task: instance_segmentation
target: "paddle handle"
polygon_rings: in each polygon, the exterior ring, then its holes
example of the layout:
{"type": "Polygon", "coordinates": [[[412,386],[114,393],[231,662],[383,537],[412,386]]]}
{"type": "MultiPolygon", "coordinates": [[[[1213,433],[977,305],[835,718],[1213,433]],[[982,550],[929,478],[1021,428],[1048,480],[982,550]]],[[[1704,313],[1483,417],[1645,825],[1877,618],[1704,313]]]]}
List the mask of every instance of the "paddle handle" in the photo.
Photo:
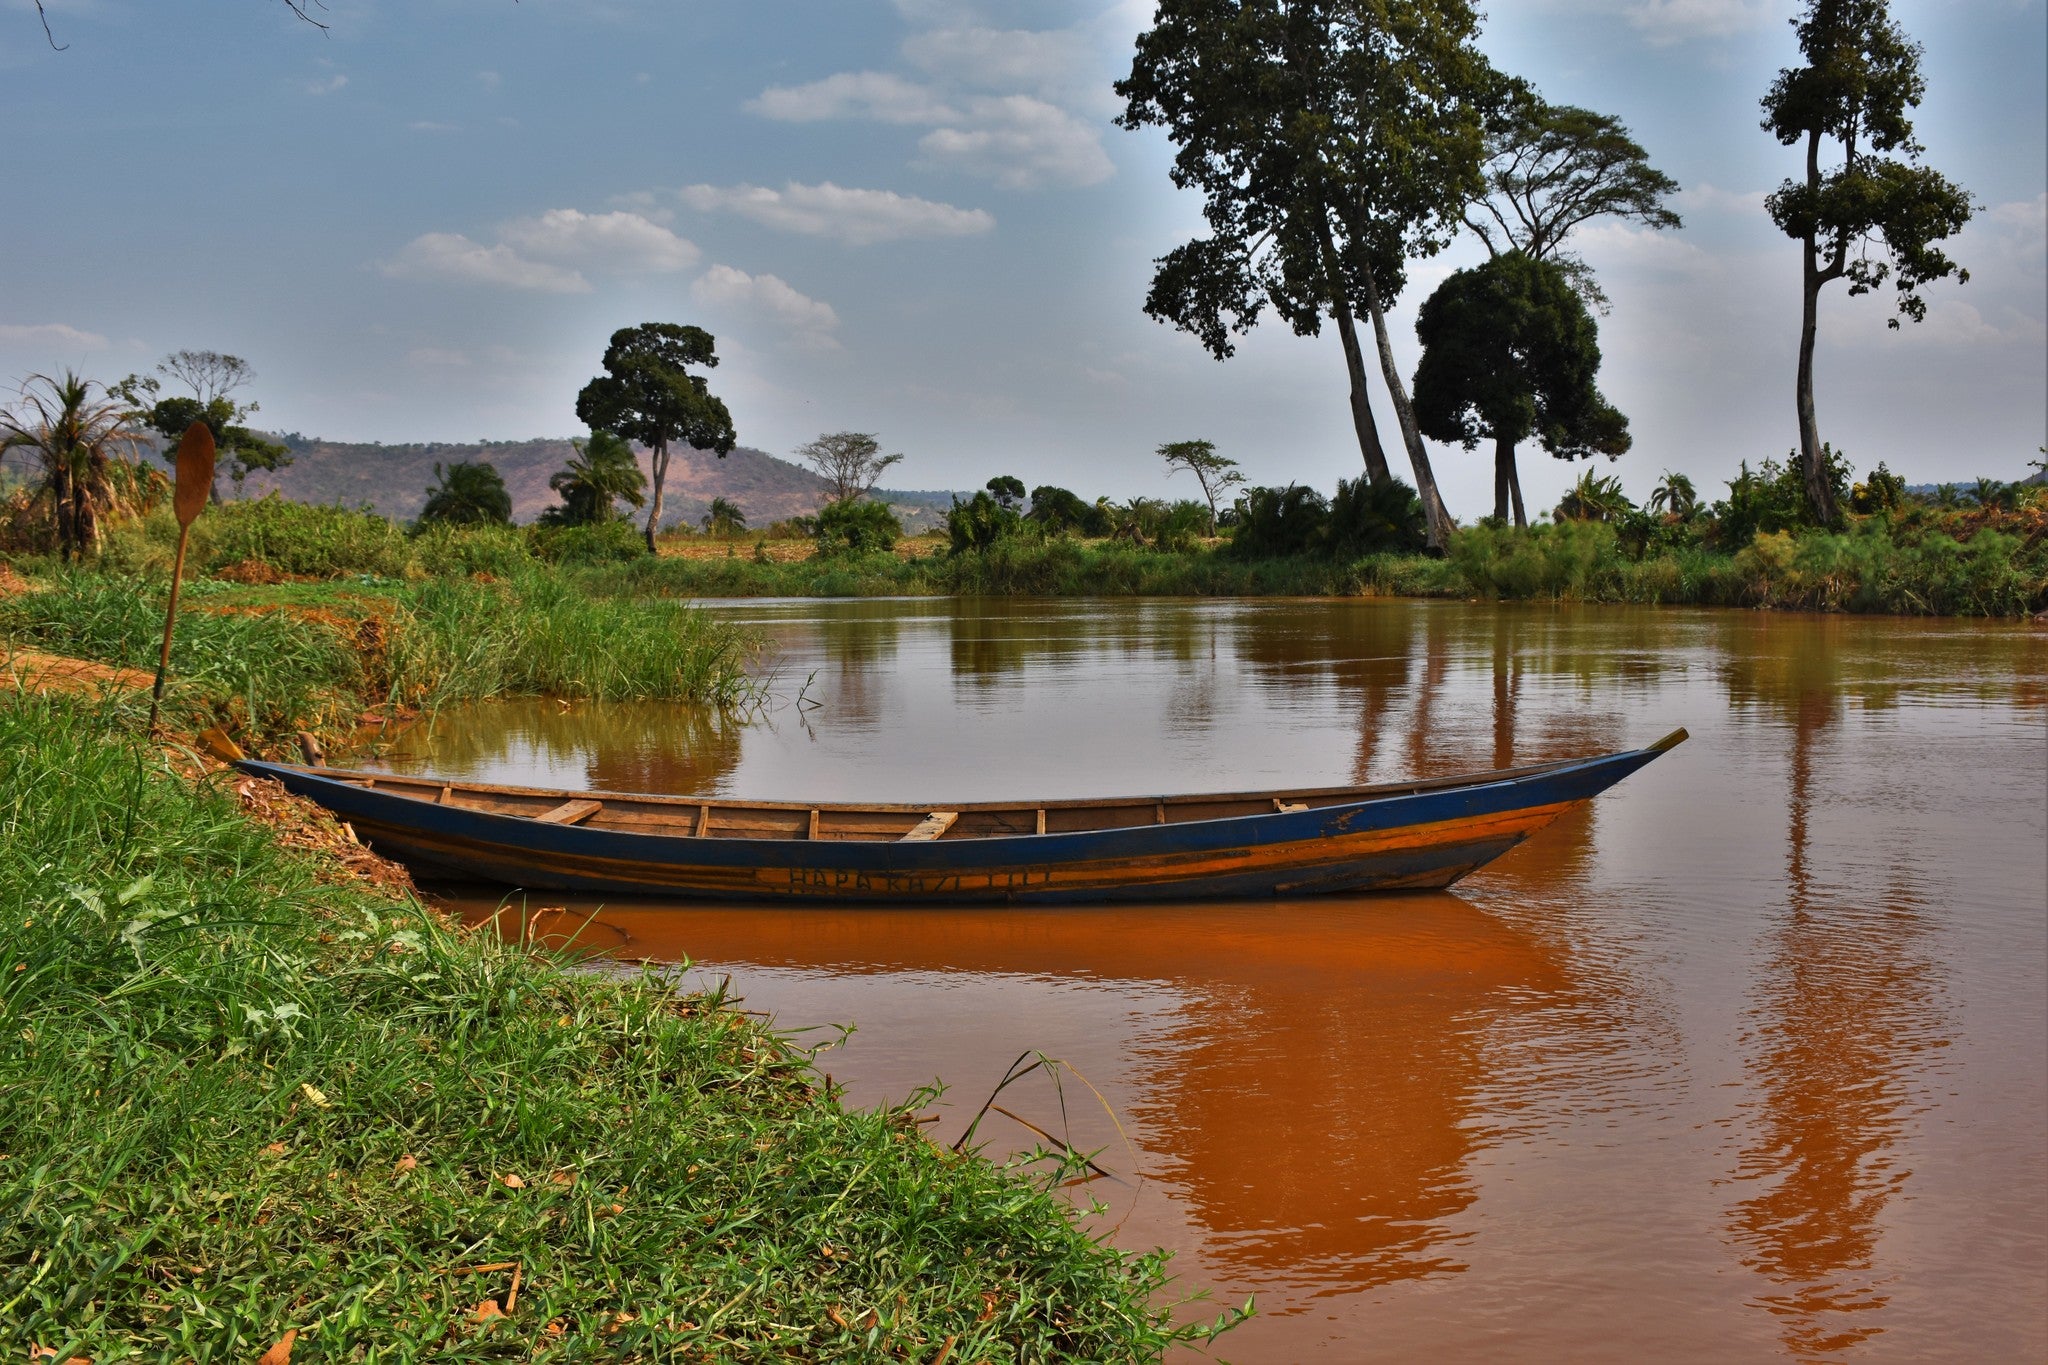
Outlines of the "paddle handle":
{"type": "Polygon", "coordinates": [[[190,525],[189,521],[182,523],[175,553],[173,571],[159,660],[153,685],[152,702],[147,733],[153,737],[156,732],[159,713],[168,667],[190,525]]]}

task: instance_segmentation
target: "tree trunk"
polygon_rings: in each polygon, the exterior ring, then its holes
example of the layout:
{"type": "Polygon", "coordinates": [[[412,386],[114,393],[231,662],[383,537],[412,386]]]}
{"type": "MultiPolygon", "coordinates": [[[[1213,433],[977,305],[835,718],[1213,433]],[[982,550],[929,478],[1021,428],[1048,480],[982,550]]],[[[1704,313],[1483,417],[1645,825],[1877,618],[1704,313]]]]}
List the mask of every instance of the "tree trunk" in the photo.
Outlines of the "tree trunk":
{"type": "Polygon", "coordinates": [[[1417,490],[1423,505],[1428,529],[1426,542],[1429,549],[1441,552],[1446,548],[1453,528],[1452,520],[1442,501],[1405,387],[1397,368],[1376,283],[1368,270],[1362,273],[1368,307],[1373,321],[1383,374],[1389,389],[1415,475],[1417,490]]]}
{"type": "Polygon", "coordinates": [[[1513,510],[1514,524],[1519,529],[1527,529],[1527,523],[1522,494],[1519,483],[1518,467],[1511,458],[1508,469],[1509,487],[1513,510]]]}
{"type": "MultiPolygon", "coordinates": [[[[1818,260],[1818,246],[1811,232],[1803,240],[1802,303],[1802,323],[1798,359],[1796,401],[1802,470],[1810,509],[1822,526],[1831,527],[1839,522],[1839,513],[1828,478],[1816,420],[1813,384],[1813,366],[1817,329],[1817,307],[1820,288],[1842,269],[1839,261],[1824,271],[1818,260]]],[[[1819,187],[1818,131],[1809,134],[1807,152],[1807,184],[1815,190],[1819,187]]]]}
{"type": "Polygon", "coordinates": [[[1358,339],[1354,316],[1338,268],[1334,244],[1326,217],[1318,214],[1319,240],[1331,305],[1343,347],[1350,384],[1350,401],[1355,427],[1369,482],[1383,486],[1393,478],[1370,405],[1361,346],[1358,339]]]}
{"type": "Polygon", "coordinates": [[[651,491],[649,517],[646,524],[645,539],[650,554],[658,553],[656,546],[656,535],[662,511],[664,485],[669,459],[665,441],[656,444],[650,452],[651,491]]]}
{"type": "Polygon", "coordinates": [[[1493,517],[1505,525],[1509,516],[1510,489],[1513,479],[1515,442],[1497,436],[1495,458],[1495,500],[1493,517]]]}

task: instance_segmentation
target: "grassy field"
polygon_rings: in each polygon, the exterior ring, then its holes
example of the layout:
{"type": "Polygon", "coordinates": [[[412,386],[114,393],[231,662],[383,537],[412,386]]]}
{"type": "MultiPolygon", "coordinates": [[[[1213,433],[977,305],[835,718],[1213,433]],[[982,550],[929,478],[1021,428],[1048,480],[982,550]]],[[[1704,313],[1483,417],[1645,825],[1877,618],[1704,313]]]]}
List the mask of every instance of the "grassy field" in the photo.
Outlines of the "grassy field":
{"type": "Polygon", "coordinates": [[[447,924],[412,902],[322,880],[312,860],[283,850],[214,783],[192,784],[115,737],[136,731],[140,713],[19,696],[0,700],[0,1315],[0,1353],[12,1359],[248,1361],[294,1332],[294,1360],[681,1360],[1118,1361],[1155,1359],[1174,1339],[1161,1255],[1126,1255],[1086,1236],[1050,1185],[1060,1162],[1004,1167],[934,1148],[907,1110],[845,1111],[801,1052],[714,998],[677,996],[661,979],[583,972],[447,924]]]}

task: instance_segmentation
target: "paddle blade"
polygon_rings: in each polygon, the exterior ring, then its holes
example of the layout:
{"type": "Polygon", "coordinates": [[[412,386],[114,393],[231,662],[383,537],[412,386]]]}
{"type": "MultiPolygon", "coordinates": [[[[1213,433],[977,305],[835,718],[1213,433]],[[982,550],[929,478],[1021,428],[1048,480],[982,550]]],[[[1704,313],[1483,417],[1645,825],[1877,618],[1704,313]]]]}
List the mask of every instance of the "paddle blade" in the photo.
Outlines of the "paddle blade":
{"type": "Polygon", "coordinates": [[[213,434],[203,421],[195,421],[185,431],[177,449],[174,509],[181,528],[190,526],[206,505],[211,490],[216,458],[216,447],[213,434]]]}

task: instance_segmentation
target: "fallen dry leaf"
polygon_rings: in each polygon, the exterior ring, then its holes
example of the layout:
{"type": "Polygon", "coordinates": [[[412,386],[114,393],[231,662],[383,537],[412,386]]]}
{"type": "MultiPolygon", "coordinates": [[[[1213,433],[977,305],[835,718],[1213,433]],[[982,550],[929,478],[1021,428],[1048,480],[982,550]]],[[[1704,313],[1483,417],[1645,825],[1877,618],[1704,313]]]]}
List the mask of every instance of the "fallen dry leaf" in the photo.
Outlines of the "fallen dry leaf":
{"type": "Polygon", "coordinates": [[[504,1317],[504,1313],[495,1299],[487,1299],[477,1306],[471,1315],[471,1322],[483,1322],[504,1317]]]}
{"type": "Polygon", "coordinates": [[[409,1153],[404,1155],[395,1163],[394,1174],[416,1170],[419,1164],[415,1156],[409,1153]]]}
{"type": "Polygon", "coordinates": [[[261,1149],[262,1155],[274,1157],[285,1155],[288,1150],[286,1144],[278,1141],[267,1145],[261,1149]]]}
{"type": "Polygon", "coordinates": [[[558,1170],[552,1173],[549,1178],[550,1183],[559,1186],[572,1186],[575,1178],[573,1173],[558,1170]]]}
{"type": "Polygon", "coordinates": [[[319,1108],[325,1109],[333,1107],[331,1102],[325,1093],[309,1083],[302,1083],[299,1089],[309,1102],[319,1108]]]}
{"type": "Polygon", "coordinates": [[[512,1189],[522,1189],[526,1187],[526,1182],[518,1174],[507,1174],[499,1178],[501,1183],[506,1187],[512,1189]]]}
{"type": "Polygon", "coordinates": [[[288,1329],[279,1340],[258,1358],[256,1365],[289,1365],[297,1333],[296,1329],[288,1329]]]}

